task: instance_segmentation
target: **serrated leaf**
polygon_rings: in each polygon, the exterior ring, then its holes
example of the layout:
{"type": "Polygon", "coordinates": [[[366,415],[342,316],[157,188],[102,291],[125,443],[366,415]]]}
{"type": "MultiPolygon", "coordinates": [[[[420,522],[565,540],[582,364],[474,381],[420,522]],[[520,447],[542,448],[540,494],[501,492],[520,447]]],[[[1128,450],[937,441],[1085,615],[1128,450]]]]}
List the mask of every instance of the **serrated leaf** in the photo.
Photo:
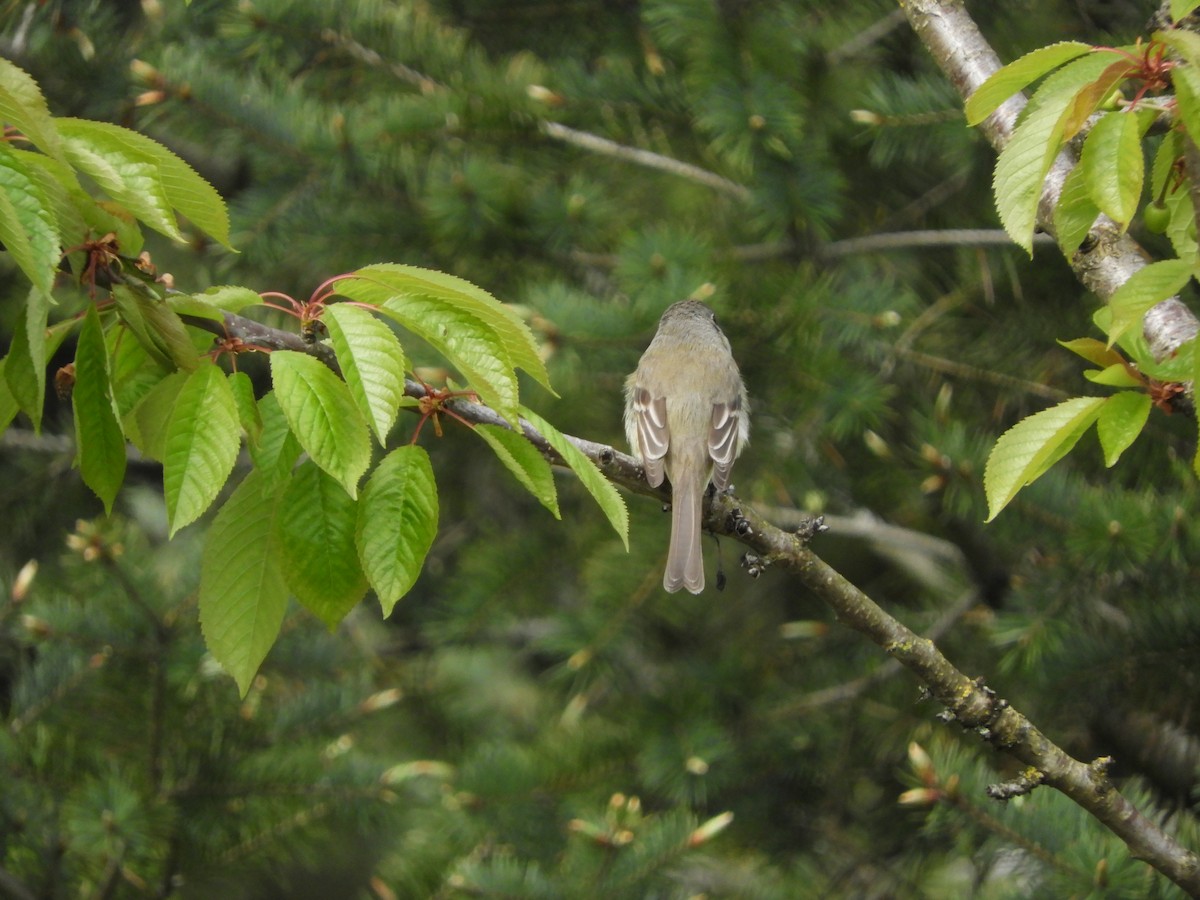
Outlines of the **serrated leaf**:
{"type": "Polygon", "coordinates": [[[46,329],[50,303],[49,295],[34,288],[29,293],[26,304],[20,308],[13,324],[13,335],[4,377],[12,395],[19,407],[30,419],[36,432],[40,433],[42,414],[44,404],[47,355],[46,329]]]}
{"type": "Polygon", "coordinates": [[[559,520],[561,517],[558,505],[556,488],[551,467],[538,450],[522,435],[501,426],[480,424],[472,430],[487,442],[500,460],[527,490],[559,520]]]}
{"type": "Polygon", "coordinates": [[[61,159],[60,139],[44,98],[33,78],[10,61],[0,57],[0,120],[14,127],[30,141],[49,156],[61,159]]]}
{"type": "Polygon", "coordinates": [[[195,347],[183,322],[167,302],[141,283],[134,281],[129,283],[114,285],[111,292],[118,314],[137,340],[156,361],[165,366],[191,371],[201,364],[195,347]]]}
{"type": "Polygon", "coordinates": [[[222,321],[224,312],[237,313],[248,306],[263,305],[261,295],[249,288],[238,286],[217,286],[195,294],[170,294],[168,299],[173,309],[180,314],[195,315],[222,321]]]}
{"type": "Polygon", "coordinates": [[[191,373],[179,392],[167,427],[164,463],[164,489],[170,536],[196,519],[207,510],[227,481],[236,460],[240,444],[240,430],[235,398],[224,373],[217,365],[209,363],[200,366],[191,373]]]}
{"type": "Polygon", "coordinates": [[[1057,203],[1054,210],[1054,225],[1057,242],[1063,254],[1069,259],[1079,247],[1099,215],[1100,211],[1090,197],[1082,165],[1076,165],[1065,180],[1057,203]]]}
{"type": "Polygon", "coordinates": [[[1170,217],[1166,234],[1179,259],[1195,265],[1200,249],[1197,245],[1195,228],[1196,218],[1195,206],[1191,199],[1186,183],[1182,189],[1167,193],[1165,201],[1170,217]]]}
{"type": "Polygon", "coordinates": [[[277,350],[269,356],[275,397],[293,434],[315,463],[339,481],[353,498],[357,496],[357,484],[370,462],[371,450],[367,425],[356,409],[348,387],[329,369],[313,357],[296,351],[277,350]]]}
{"type": "Polygon", "coordinates": [[[1189,134],[1200,134],[1200,69],[1190,65],[1178,65],[1172,71],[1172,82],[1175,88],[1176,108],[1177,115],[1183,122],[1189,134]]]}
{"type": "Polygon", "coordinates": [[[525,323],[511,307],[501,302],[488,292],[466,280],[445,273],[413,266],[387,263],[368,266],[356,271],[355,276],[379,281],[393,289],[403,292],[438,297],[483,320],[498,336],[513,367],[524,370],[540,384],[553,394],[549,376],[532,333],[525,323]]]}
{"type": "Polygon", "coordinates": [[[49,295],[52,288],[60,257],[60,238],[57,227],[57,221],[47,197],[35,175],[28,170],[16,153],[0,141],[0,242],[16,264],[39,292],[49,295]]]}
{"type": "Polygon", "coordinates": [[[979,124],[1008,98],[1048,72],[1090,51],[1092,46],[1081,42],[1070,41],[1056,43],[1030,52],[993,73],[968,99],[964,108],[968,124],[972,126],[979,124]]]}
{"type": "Polygon", "coordinates": [[[1046,173],[1061,147],[1066,119],[1080,90],[1097,76],[1112,61],[1107,54],[1093,54],[1072,62],[1045,80],[1027,107],[1026,112],[998,159],[993,184],[996,207],[1005,229],[1016,243],[1032,254],[1032,237],[1046,173]]]}
{"type": "Polygon", "coordinates": [[[1173,128],[1164,135],[1156,151],[1154,160],[1151,167],[1151,196],[1156,198],[1163,194],[1166,187],[1168,177],[1172,176],[1175,170],[1176,162],[1182,158],[1181,132],[1173,128]]]}
{"type": "Polygon", "coordinates": [[[1112,467],[1142,431],[1149,414],[1152,403],[1150,396],[1143,392],[1123,391],[1108,397],[1100,411],[1097,423],[1097,431],[1107,467],[1112,467]]]}
{"type": "Polygon", "coordinates": [[[98,201],[83,189],[73,169],[66,164],[41,154],[29,151],[12,150],[38,182],[49,203],[57,222],[58,232],[66,243],[75,245],[70,257],[76,273],[87,263],[80,243],[92,237],[114,233],[122,255],[133,257],[142,251],[143,237],[136,220],[127,211],[111,209],[104,201],[98,201]]]}
{"type": "Polygon", "coordinates": [[[1059,345],[1088,361],[1102,368],[1123,363],[1124,359],[1121,354],[1107,345],[1103,342],[1093,338],[1079,338],[1068,341],[1058,341],[1059,345]]]}
{"type": "Polygon", "coordinates": [[[89,306],[78,341],[75,362],[76,381],[72,396],[79,468],[84,482],[103,501],[106,512],[111,512],[112,503],[123,481],[126,467],[125,441],[112,398],[105,338],[95,306],[89,306]]]}
{"type": "Polygon", "coordinates": [[[1197,0],[1170,0],[1170,14],[1173,21],[1177,22],[1184,18],[1197,8],[1200,4],[1197,0]]]}
{"type": "Polygon", "coordinates": [[[1157,303],[1178,293],[1192,277],[1193,264],[1183,260],[1164,260],[1151,263],[1134,273],[1110,297],[1108,307],[1112,312],[1112,319],[1108,330],[1109,345],[1116,343],[1125,332],[1134,327],[1139,327],[1146,312],[1157,303]]]}
{"type": "Polygon", "coordinates": [[[408,364],[398,338],[389,326],[364,309],[347,304],[334,304],[327,307],[322,319],[328,328],[330,339],[347,385],[358,409],[373,428],[381,444],[386,443],[387,436],[393,426],[404,396],[405,374],[408,364]]]}
{"type": "MultiPolygon", "coordinates": [[[[1200,382],[1200,350],[1196,348],[1197,338],[1191,341],[1192,352],[1193,370],[1191,374],[1191,380],[1193,384],[1193,390],[1200,382]]],[[[1200,444],[1198,444],[1196,452],[1193,458],[1193,471],[1200,476],[1200,444]]],[[[1192,403],[1196,411],[1197,422],[1200,424],[1200,404],[1192,403]]]]}
{"type": "Polygon", "coordinates": [[[993,520],[1021,488],[1033,482],[1069,451],[1098,416],[1106,398],[1077,397],[1026,418],[1001,435],[990,454],[985,469],[984,484],[989,510],[987,521],[993,520]]]}
{"type": "Polygon", "coordinates": [[[1111,365],[1099,370],[1088,370],[1083,373],[1088,380],[1094,383],[1112,387],[1137,388],[1144,387],[1144,382],[1130,373],[1128,367],[1122,363],[1111,365]]]}
{"type": "MultiPolygon", "coordinates": [[[[1075,137],[1087,122],[1092,113],[1108,100],[1121,83],[1138,67],[1126,57],[1122,56],[1110,64],[1092,81],[1084,86],[1078,93],[1069,107],[1063,125],[1063,140],[1068,141],[1075,137]]],[[[1137,115],[1137,111],[1130,109],[1130,115],[1137,115]]],[[[1107,49],[1104,53],[1111,55],[1113,51],[1107,49]]]]}
{"type": "Polygon", "coordinates": [[[148,226],[178,241],[185,240],[178,226],[155,162],[104,131],[90,127],[101,124],[72,119],[59,119],[65,155],[72,166],[90,176],[107,195],[148,226]]]}
{"type": "Polygon", "coordinates": [[[1193,67],[1200,66],[1200,36],[1188,29],[1172,28],[1155,32],[1152,36],[1152,41],[1164,43],[1181,59],[1193,67]]]}
{"type": "Polygon", "coordinates": [[[593,497],[628,550],[628,537],[629,525],[628,512],[624,501],[612,483],[605,478],[595,463],[573,444],[559,431],[531,410],[521,407],[521,414],[547,441],[577,476],[584,487],[593,497]]]}
{"type": "Polygon", "coordinates": [[[0,359],[0,434],[7,428],[20,410],[16,401],[8,387],[4,372],[7,362],[7,357],[0,359]]]}
{"type": "Polygon", "coordinates": [[[279,632],[286,609],[287,595],[275,534],[280,492],[264,490],[263,476],[255,470],[242,481],[216,515],[207,534],[201,566],[199,597],[199,618],[206,645],[213,656],[236,681],[243,697],[279,632]]]}
{"type": "Polygon", "coordinates": [[[249,441],[249,451],[257,469],[262,473],[265,484],[272,488],[289,478],[296,461],[303,451],[299,443],[289,427],[287,420],[276,399],[274,392],[269,392],[258,401],[258,412],[263,425],[257,441],[249,441]]]}
{"type": "Polygon", "coordinates": [[[185,372],[174,372],[162,378],[145,393],[143,397],[123,419],[129,438],[145,457],[161,462],[165,460],[168,428],[176,400],[188,377],[185,372]]]}
{"type": "Polygon", "coordinates": [[[1139,122],[1135,116],[1124,113],[1107,113],[1095,123],[1084,142],[1080,164],[1087,182],[1089,195],[1098,208],[1125,229],[1136,211],[1141,197],[1145,166],[1141,144],[1139,122]]]}
{"type": "Polygon", "coordinates": [[[73,164],[90,175],[115,199],[152,227],[178,240],[183,240],[172,210],[178,210],[199,228],[231,250],[228,215],[224,202],[214,188],[178,156],[159,143],[134,131],[110,123],[64,118],[57,120],[67,155],[73,164]],[[137,189],[147,193],[140,197],[133,195],[137,189]]]}
{"type": "Polygon", "coordinates": [[[236,371],[229,374],[228,379],[230,388],[233,393],[240,426],[247,435],[248,444],[257,444],[262,432],[263,423],[255,397],[253,382],[245,372],[236,371]]]}
{"type": "Polygon", "coordinates": [[[129,428],[129,414],[143,399],[173,369],[163,365],[150,356],[142,345],[130,335],[127,328],[119,326],[108,329],[106,337],[110,362],[112,386],[118,414],[125,426],[127,436],[137,444],[129,428]]]}
{"type": "Polygon", "coordinates": [[[1147,346],[1145,354],[1136,358],[1135,363],[1139,372],[1148,377],[1164,382],[1175,382],[1180,383],[1192,381],[1193,375],[1195,340],[1186,342],[1171,354],[1161,360],[1156,360],[1151,356],[1147,346]]]}
{"type": "Polygon", "coordinates": [[[355,540],[359,504],[347,494],[340,484],[309,460],[297,468],[283,493],[277,527],[285,580],[296,598],[332,630],[365,595],[369,584],[359,562],[355,540]]]}
{"type": "Polygon", "coordinates": [[[379,598],[384,616],[390,615],[396,602],[410,590],[419,574],[437,531],[438,519],[438,495],[433,471],[427,453],[419,446],[409,445],[397,449],[385,456],[366,483],[359,507],[356,529],[356,544],[364,572],[379,598]]]}

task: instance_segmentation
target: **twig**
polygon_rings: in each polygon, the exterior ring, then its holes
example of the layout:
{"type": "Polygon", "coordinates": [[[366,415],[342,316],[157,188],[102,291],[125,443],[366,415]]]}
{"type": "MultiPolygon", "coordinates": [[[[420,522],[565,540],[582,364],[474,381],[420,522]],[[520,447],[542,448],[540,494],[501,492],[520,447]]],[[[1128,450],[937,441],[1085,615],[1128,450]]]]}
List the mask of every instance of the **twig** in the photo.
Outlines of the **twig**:
{"type": "MultiPolygon", "coordinates": [[[[965,246],[969,247],[990,246],[1002,246],[1015,247],[1010,236],[1001,229],[944,229],[905,231],[869,235],[835,241],[819,248],[819,256],[832,258],[874,252],[920,248],[965,246]]],[[[1035,245],[1055,246],[1055,239],[1046,233],[1033,236],[1035,245]]]]}
{"type": "Polygon", "coordinates": [[[621,144],[595,134],[574,129],[556,122],[543,121],[540,126],[543,133],[550,137],[590,151],[665,172],[697,182],[729,195],[743,202],[750,201],[752,194],[747,188],[706,169],[650,151],[621,144]]]}
{"type": "MultiPolygon", "coordinates": [[[[1081,805],[1125,841],[1134,856],[1149,863],[1191,895],[1200,897],[1200,859],[1128,802],[1107,778],[1107,765],[1100,761],[1086,766],[1064,753],[1011,708],[1001,707],[992,693],[979,693],[980,686],[946,672],[937,650],[899,637],[900,646],[926,684],[941,682],[933,691],[940,701],[954,703],[955,697],[940,692],[956,682],[963,693],[962,714],[947,704],[964,725],[974,717],[986,730],[987,739],[1045,773],[1045,781],[1081,805]]],[[[961,0],[905,0],[900,4],[915,32],[964,100],[1001,66],[997,55],[979,31],[961,0]]],[[[1101,215],[1069,262],[1082,283],[1105,300],[1147,263],[1147,254],[1106,216],[1101,215]]],[[[1143,329],[1156,355],[1173,351],[1179,336],[1200,331],[1200,324],[1175,297],[1153,308],[1143,321],[1143,329]]],[[[1069,148],[1058,155],[1045,180],[1037,214],[1039,227],[1054,234],[1053,212],[1067,177],[1078,161],[1069,148]]],[[[982,132],[998,152],[1007,145],[1026,101],[1019,95],[1006,101],[981,124],[982,132]]],[[[799,567],[804,580],[838,578],[835,573],[821,575],[821,565],[799,567]]],[[[869,626],[872,638],[884,642],[896,640],[882,624],[869,626]]],[[[844,602],[863,607],[848,593],[844,602]]],[[[868,619],[876,619],[874,611],[868,609],[868,619]]]]}
{"type": "MultiPolygon", "coordinates": [[[[1002,64],[980,32],[963,3],[958,0],[905,0],[901,5],[914,30],[941,69],[965,100],[1002,64]]],[[[1079,250],[1068,260],[1078,279],[1090,290],[1106,301],[1135,273],[1147,264],[1149,255],[1108,217],[1100,214],[1079,250]]],[[[1143,321],[1143,330],[1155,356],[1162,360],[1200,330],[1200,322],[1174,297],[1151,309],[1143,321]]],[[[1079,160],[1075,152],[1068,148],[1058,154],[1045,180],[1037,212],[1037,225],[1046,233],[1055,234],[1053,214],[1066,179],[1079,160]]],[[[1007,145],[1026,100],[1020,93],[1004,102],[979,126],[982,133],[998,152],[1007,145]]]]}

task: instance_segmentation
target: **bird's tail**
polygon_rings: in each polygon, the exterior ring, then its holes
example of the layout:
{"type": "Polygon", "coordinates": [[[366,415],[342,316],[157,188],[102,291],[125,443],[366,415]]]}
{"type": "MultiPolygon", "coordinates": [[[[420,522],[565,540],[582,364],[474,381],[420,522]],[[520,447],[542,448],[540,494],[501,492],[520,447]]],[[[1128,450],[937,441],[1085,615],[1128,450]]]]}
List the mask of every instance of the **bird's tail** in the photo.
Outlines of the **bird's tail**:
{"type": "Polygon", "coordinates": [[[663,584],[666,591],[675,592],[682,586],[695,595],[703,590],[705,582],[701,542],[702,501],[705,485],[699,477],[682,477],[678,484],[672,483],[672,527],[667,561],[663,584]]]}

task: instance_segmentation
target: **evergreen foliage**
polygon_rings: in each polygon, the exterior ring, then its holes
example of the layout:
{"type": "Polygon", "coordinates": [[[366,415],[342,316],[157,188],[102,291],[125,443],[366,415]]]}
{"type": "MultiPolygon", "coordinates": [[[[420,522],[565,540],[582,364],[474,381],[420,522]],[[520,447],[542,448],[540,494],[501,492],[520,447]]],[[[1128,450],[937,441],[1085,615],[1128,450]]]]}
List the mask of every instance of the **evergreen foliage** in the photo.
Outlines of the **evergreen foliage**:
{"type": "MultiPolygon", "coordinates": [[[[183,243],[147,233],[152,260],[188,293],[223,284],[305,296],[328,278],[387,260],[458,276],[517,306],[538,342],[556,398],[536,387],[521,399],[564,432],[619,445],[621,389],[665,304],[695,294],[717,307],[753,396],[755,440],[738,466],[738,495],[785,520],[796,507],[828,513],[835,527],[815,549],[965,670],[985,675],[1049,735],[1082,759],[1111,754],[1142,810],[1199,847],[1193,814],[1196,653],[1194,421],[1151,409],[1144,433],[1110,470],[1089,436],[985,527],[984,463],[999,434],[1065,398],[1108,396],[1054,340],[1104,336],[1056,250],[961,244],[856,251],[847,239],[894,232],[999,228],[991,191],[993,160],[891,3],[648,1],[635,4],[255,0],[152,4],[0,0],[0,54],[33,75],[54,113],[130,127],[178,152],[229,202],[231,254],[208,226],[182,212],[183,243]]],[[[1084,813],[1044,787],[1006,804],[986,799],[984,786],[1021,775],[933,716],[911,681],[773,570],[752,581],[738,568],[738,547],[720,545],[729,586],[691,600],[659,591],[667,523],[654,503],[630,501],[628,554],[578,478],[557,478],[559,521],[545,512],[546,480],[444,418],[445,438],[419,437],[436,476],[439,531],[419,576],[386,621],[361,604],[332,632],[348,601],[312,571],[297,591],[302,549],[278,582],[317,615],[279,601],[280,638],[241,702],[201,644],[201,527],[142,487],[160,474],[135,459],[109,516],[69,470],[71,456],[2,445],[0,568],[8,585],[29,558],[42,563],[37,579],[0,609],[0,868],[41,896],[185,896],[844,897],[1179,896],[1084,813]]],[[[979,23],[1005,61],[1061,38],[1122,47],[1139,35],[1151,6],[1054,2],[978,9],[979,23]]],[[[277,393],[251,407],[236,379],[229,382],[259,478],[283,478],[301,451],[277,393]]],[[[354,547],[341,482],[353,465],[330,462],[344,477],[306,465],[292,507],[328,525],[327,546],[354,547]]],[[[104,408],[126,416],[183,352],[106,347],[121,389],[104,408]]],[[[0,330],[18,354],[29,284],[18,252],[0,256],[0,330]]],[[[404,336],[402,362],[441,382],[446,361],[437,331],[404,336]]],[[[24,410],[45,404],[44,434],[70,433],[71,413],[40,383],[13,388],[24,410]]],[[[347,375],[345,406],[381,439],[389,424],[363,381],[347,375]]],[[[238,359],[261,399],[273,362],[238,359]]],[[[59,284],[52,325],[86,307],[59,284]]],[[[369,327],[335,316],[331,344],[369,327]]],[[[1164,260],[1174,244],[1129,225],[1164,260]]],[[[393,441],[411,438],[417,419],[401,411],[393,441]]],[[[74,333],[52,364],[76,358],[74,333]]],[[[170,435],[137,434],[143,452],[170,435]]],[[[105,431],[103,412],[79,426],[105,431]]],[[[542,379],[530,360],[520,384],[542,379]]]]}

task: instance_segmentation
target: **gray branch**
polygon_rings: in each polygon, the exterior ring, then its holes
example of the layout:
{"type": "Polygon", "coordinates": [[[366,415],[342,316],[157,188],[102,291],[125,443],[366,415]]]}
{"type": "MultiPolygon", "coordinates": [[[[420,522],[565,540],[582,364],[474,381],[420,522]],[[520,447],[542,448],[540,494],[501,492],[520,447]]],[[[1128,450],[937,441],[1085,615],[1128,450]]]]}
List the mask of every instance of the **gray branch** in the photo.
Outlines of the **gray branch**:
{"type": "MultiPolygon", "coordinates": [[[[1002,63],[977,28],[962,2],[951,0],[914,0],[901,4],[910,23],[932,56],[965,101],[1002,63]]],[[[1069,261],[1079,280],[1105,302],[1134,274],[1148,263],[1148,253],[1110,219],[1100,215],[1080,248],[1069,261]]],[[[1152,309],[1143,320],[1144,333],[1156,358],[1163,359],[1200,331],[1200,321],[1176,298],[1170,298],[1152,309]]],[[[1037,224],[1045,233],[1054,234],[1053,213],[1066,178],[1079,160],[1074,150],[1067,148],[1057,156],[1046,179],[1038,209],[1037,224]]],[[[1005,102],[981,124],[981,131],[999,153],[1007,144],[1016,125],[1017,117],[1027,102],[1019,93],[1005,102]]]]}
{"type": "MultiPolygon", "coordinates": [[[[1200,858],[1126,800],[1107,777],[1108,760],[1099,760],[1087,766],[1071,758],[1010,708],[998,709],[992,696],[975,694],[990,722],[984,724],[990,739],[1044,774],[1044,781],[1067,795],[1122,838],[1135,856],[1147,862],[1193,896],[1200,896],[1200,858]],[[1001,730],[1006,736],[995,740],[1001,730]]],[[[917,35],[965,100],[1001,65],[960,0],[904,0],[901,5],[917,35]]],[[[1100,215],[1082,246],[1069,261],[1080,281],[1105,301],[1148,261],[1145,251],[1106,217],[1100,215]]],[[[1142,322],[1145,335],[1156,354],[1167,355],[1200,330],[1200,323],[1176,297],[1155,306],[1142,322]]],[[[1069,148],[1058,155],[1046,179],[1038,209],[1038,226],[1053,234],[1052,214],[1067,176],[1078,161],[1069,148]]],[[[981,124],[983,133],[998,152],[1007,145],[1026,100],[1019,95],[1008,100],[981,124]]],[[[935,650],[924,662],[913,662],[926,684],[946,674],[924,668],[934,660],[935,650]]],[[[900,636],[904,653],[925,656],[924,649],[900,636]]],[[[960,685],[964,691],[973,692],[970,683],[960,685]]]]}

